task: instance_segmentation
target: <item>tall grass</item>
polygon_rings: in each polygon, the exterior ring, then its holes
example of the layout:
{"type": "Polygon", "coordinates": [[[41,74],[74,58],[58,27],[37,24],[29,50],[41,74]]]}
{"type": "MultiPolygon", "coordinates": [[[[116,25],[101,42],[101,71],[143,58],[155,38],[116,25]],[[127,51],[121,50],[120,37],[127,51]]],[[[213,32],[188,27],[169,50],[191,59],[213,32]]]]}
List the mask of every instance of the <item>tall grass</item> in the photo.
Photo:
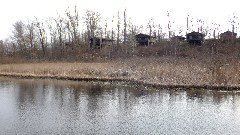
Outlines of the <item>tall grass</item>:
{"type": "Polygon", "coordinates": [[[239,61],[236,59],[193,59],[188,58],[166,57],[157,58],[153,57],[145,58],[135,57],[137,58],[124,59],[98,63],[86,63],[82,62],[76,63],[48,63],[46,62],[29,64],[31,63],[23,64],[4,64],[0,65],[0,73],[1,75],[36,76],[36,77],[43,76],[50,77],[79,78],[95,78],[118,79],[133,80],[151,84],[174,85],[200,85],[235,86],[239,86],[240,82],[240,74],[239,61]]]}

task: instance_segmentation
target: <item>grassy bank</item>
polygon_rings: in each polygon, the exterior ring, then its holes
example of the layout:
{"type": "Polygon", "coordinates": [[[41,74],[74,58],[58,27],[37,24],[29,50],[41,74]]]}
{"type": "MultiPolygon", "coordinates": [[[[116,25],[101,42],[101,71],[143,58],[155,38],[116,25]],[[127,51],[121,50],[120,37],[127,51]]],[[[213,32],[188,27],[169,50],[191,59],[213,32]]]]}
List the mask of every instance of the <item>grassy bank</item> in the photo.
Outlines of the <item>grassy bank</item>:
{"type": "Polygon", "coordinates": [[[187,87],[220,88],[236,88],[240,87],[240,62],[236,59],[229,58],[218,60],[220,59],[193,59],[172,57],[150,58],[144,58],[136,57],[138,58],[124,59],[104,62],[86,63],[81,62],[75,63],[60,62],[56,63],[50,63],[46,62],[42,63],[8,64],[4,64],[0,65],[0,72],[1,76],[29,77],[46,78],[71,79],[69,80],[93,80],[108,81],[112,80],[123,81],[130,81],[132,82],[158,86],[179,87],[187,87]]]}

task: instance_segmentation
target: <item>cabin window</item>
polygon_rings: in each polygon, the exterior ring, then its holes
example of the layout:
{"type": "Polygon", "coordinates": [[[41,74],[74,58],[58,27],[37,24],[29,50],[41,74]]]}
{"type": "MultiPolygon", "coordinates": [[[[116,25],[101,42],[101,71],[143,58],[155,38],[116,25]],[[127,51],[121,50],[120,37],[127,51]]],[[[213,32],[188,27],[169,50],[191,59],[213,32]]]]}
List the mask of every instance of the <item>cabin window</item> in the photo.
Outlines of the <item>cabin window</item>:
{"type": "Polygon", "coordinates": [[[192,39],[192,36],[189,36],[189,39],[192,39]]]}

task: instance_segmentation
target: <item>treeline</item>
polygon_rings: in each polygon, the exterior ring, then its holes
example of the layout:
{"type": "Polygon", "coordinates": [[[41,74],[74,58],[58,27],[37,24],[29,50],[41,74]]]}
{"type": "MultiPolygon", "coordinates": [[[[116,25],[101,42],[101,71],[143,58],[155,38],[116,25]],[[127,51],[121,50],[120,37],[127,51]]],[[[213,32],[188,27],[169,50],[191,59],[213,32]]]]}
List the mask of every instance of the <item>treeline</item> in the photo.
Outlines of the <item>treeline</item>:
{"type": "MultiPolygon", "coordinates": [[[[159,54],[164,51],[163,55],[177,55],[177,51],[179,50],[178,44],[166,42],[174,35],[184,35],[181,26],[178,31],[173,29],[174,21],[171,19],[169,11],[167,14],[168,20],[165,20],[169,23],[166,27],[166,32],[164,33],[163,26],[155,23],[153,19],[150,19],[145,26],[138,26],[133,23],[125,10],[121,13],[119,12],[111,18],[105,20],[101,17],[100,13],[87,10],[83,17],[79,15],[76,5],[73,9],[68,8],[63,15],[59,15],[56,17],[49,18],[43,21],[37,18],[33,20],[25,22],[23,21],[18,21],[13,24],[13,29],[12,36],[6,40],[0,42],[0,55],[1,63],[8,62],[18,62],[21,60],[26,61],[36,61],[40,60],[57,61],[63,60],[70,61],[85,60],[108,59],[123,57],[129,57],[135,55],[137,50],[136,46],[135,35],[142,32],[150,35],[156,37],[157,44],[161,44],[164,49],[157,52],[152,51],[157,49],[154,48],[148,53],[159,54]],[[93,37],[104,38],[113,41],[110,45],[106,45],[99,49],[95,49],[95,41],[92,46],[89,39],[93,37]],[[143,31],[143,27],[145,27],[147,31],[143,31]]],[[[204,25],[204,21],[198,20],[197,25],[198,31],[205,33],[205,35],[213,35],[215,38],[215,33],[219,33],[219,29],[217,26],[211,29],[207,26],[204,25]]],[[[188,21],[187,25],[189,31],[193,30],[193,22],[188,21]]],[[[236,22],[232,21],[232,25],[234,29],[236,22]]],[[[190,19],[188,15],[187,20],[190,19]]]]}
{"type": "Polygon", "coordinates": [[[20,59],[20,58],[28,60],[71,60],[92,59],[100,54],[101,54],[101,57],[113,57],[112,55],[120,54],[125,55],[123,52],[128,53],[132,52],[135,44],[134,36],[139,32],[138,28],[134,25],[126,15],[126,9],[122,15],[118,11],[117,16],[113,16],[111,25],[108,20],[102,21],[101,15],[97,12],[91,11],[87,11],[83,17],[80,17],[76,5],[74,9],[75,10],[67,9],[64,15],[58,15],[58,17],[48,19],[44,21],[40,20],[37,18],[31,21],[26,22],[18,21],[13,24],[13,28],[12,36],[5,41],[0,41],[0,57],[3,58],[4,57],[20,59]],[[105,46],[101,49],[95,49],[95,47],[90,47],[90,43],[89,39],[92,37],[96,37],[110,39],[114,41],[111,46],[105,46]],[[121,21],[120,18],[124,18],[121,21]]]}

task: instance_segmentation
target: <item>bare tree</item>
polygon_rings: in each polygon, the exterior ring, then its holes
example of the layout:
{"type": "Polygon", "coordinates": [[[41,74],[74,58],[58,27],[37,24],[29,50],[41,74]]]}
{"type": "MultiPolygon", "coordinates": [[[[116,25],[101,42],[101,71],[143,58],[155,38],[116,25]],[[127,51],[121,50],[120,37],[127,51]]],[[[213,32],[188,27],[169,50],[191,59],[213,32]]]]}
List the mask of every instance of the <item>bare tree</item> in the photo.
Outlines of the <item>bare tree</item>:
{"type": "Polygon", "coordinates": [[[27,54],[26,53],[26,44],[24,34],[25,36],[25,25],[22,21],[18,21],[12,26],[14,26],[13,35],[13,40],[15,44],[16,44],[19,49],[21,55],[27,54]]]}
{"type": "Polygon", "coordinates": [[[112,45],[113,47],[113,43],[115,42],[113,42],[114,38],[114,34],[115,36],[113,27],[114,21],[114,16],[113,14],[112,22],[112,26],[111,35],[112,45]]]}
{"type": "Polygon", "coordinates": [[[149,32],[150,38],[152,36],[152,32],[154,27],[154,21],[152,17],[148,22],[147,24],[147,28],[149,28],[149,32]]]}
{"type": "Polygon", "coordinates": [[[36,36],[35,36],[36,34],[35,29],[34,22],[29,22],[26,26],[26,36],[27,44],[29,44],[29,45],[28,49],[29,48],[30,56],[31,60],[35,55],[36,47],[35,40],[36,42],[36,36]]]}
{"type": "Polygon", "coordinates": [[[237,27],[238,29],[239,23],[236,21],[238,20],[238,16],[234,13],[233,12],[233,16],[230,20],[231,25],[232,29],[231,41],[233,45],[234,41],[235,43],[234,32],[235,34],[237,27]]]}
{"type": "Polygon", "coordinates": [[[127,33],[128,37],[128,39],[131,49],[131,51],[134,55],[135,51],[136,43],[135,34],[136,36],[138,32],[139,34],[139,31],[136,25],[133,24],[129,18],[128,27],[128,35],[127,33]]]}
{"type": "Polygon", "coordinates": [[[60,54],[56,53],[55,54],[56,56],[57,54],[59,58],[63,58],[65,54],[64,55],[65,50],[65,46],[64,42],[66,33],[65,29],[66,25],[65,27],[65,21],[64,23],[65,19],[63,17],[59,16],[56,18],[54,18],[52,19],[54,24],[50,24],[49,26],[51,38],[51,41],[53,45],[52,47],[56,50],[53,52],[60,52],[60,54]]]}
{"type": "Polygon", "coordinates": [[[118,16],[117,20],[118,18],[117,27],[117,44],[119,47],[120,41],[120,12],[118,10],[117,16],[118,16]]]}
{"type": "Polygon", "coordinates": [[[5,53],[4,48],[3,41],[1,39],[0,42],[0,57],[1,59],[4,55],[4,51],[5,53]]]}
{"type": "Polygon", "coordinates": [[[92,11],[88,10],[86,12],[86,16],[84,17],[86,26],[87,26],[88,35],[88,39],[90,39],[91,36],[93,39],[93,48],[95,48],[96,42],[96,36],[95,38],[98,29],[99,27],[99,23],[101,19],[100,14],[97,12],[92,11]]]}
{"type": "Polygon", "coordinates": [[[127,28],[126,19],[126,8],[124,11],[124,44],[126,44],[126,40],[127,36],[126,38],[127,35],[127,31],[126,33],[127,28]]]}
{"type": "Polygon", "coordinates": [[[36,26],[38,30],[38,37],[42,50],[42,54],[44,58],[46,54],[46,36],[45,33],[46,35],[45,31],[46,33],[43,22],[38,21],[37,17],[36,19],[36,26]]]}
{"type": "Polygon", "coordinates": [[[104,36],[105,38],[109,38],[107,34],[108,34],[107,31],[108,27],[107,18],[105,19],[104,32],[104,36]]]}
{"type": "Polygon", "coordinates": [[[161,42],[163,38],[163,33],[162,35],[163,32],[162,27],[159,23],[157,26],[157,42],[160,43],[161,42]]]}
{"type": "Polygon", "coordinates": [[[77,9],[77,8],[75,5],[74,12],[75,13],[71,13],[69,8],[67,11],[66,9],[66,14],[68,19],[67,22],[67,27],[70,37],[69,35],[69,40],[72,41],[73,46],[79,45],[80,39],[79,40],[80,35],[79,31],[78,27],[79,29],[79,15],[77,9]]]}

